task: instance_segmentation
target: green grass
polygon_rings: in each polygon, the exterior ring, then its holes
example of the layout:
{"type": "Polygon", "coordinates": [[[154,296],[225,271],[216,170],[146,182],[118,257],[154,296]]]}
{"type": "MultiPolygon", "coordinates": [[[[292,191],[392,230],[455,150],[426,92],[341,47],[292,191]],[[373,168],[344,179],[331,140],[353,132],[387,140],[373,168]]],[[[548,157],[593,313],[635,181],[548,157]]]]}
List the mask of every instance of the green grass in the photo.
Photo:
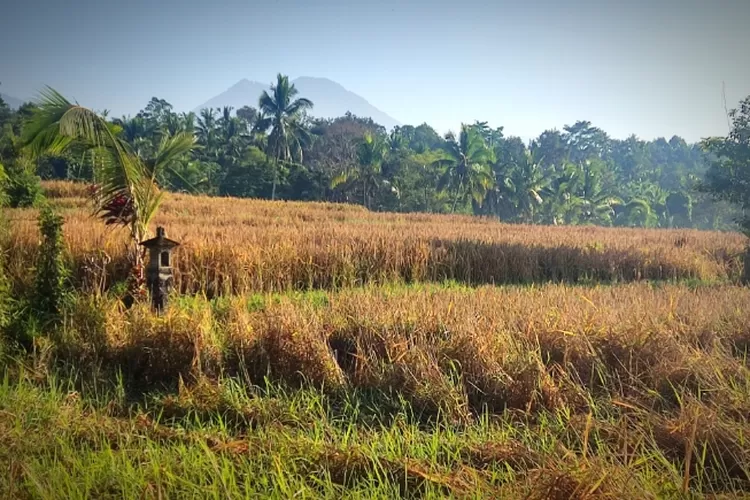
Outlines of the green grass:
{"type": "MultiPolygon", "coordinates": [[[[386,395],[354,391],[334,397],[313,389],[290,390],[274,384],[262,389],[229,378],[216,383],[202,382],[173,394],[147,394],[138,402],[127,402],[122,386],[112,382],[94,384],[25,370],[7,369],[0,390],[0,463],[5,464],[0,479],[0,495],[4,498],[316,498],[390,498],[401,497],[536,498],[635,497],[682,498],[684,462],[671,456],[650,434],[654,428],[629,429],[623,424],[637,417],[610,401],[597,401],[589,419],[564,412],[542,413],[533,417],[510,412],[502,415],[480,414],[470,425],[452,426],[439,418],[425,423],[404,401],[386,395]]],[[[720,476],[712,486],[710,473],[690,480],[705,493],[716,489],[730,492],[733,485],[721,479],[726,475],[706,462],[698,465],[720,476]]]]}
{"type": "MultiPolygon", "coordinates": [[[[412,283],[396,282],[381,284],[372,283],[357,287],[345,287],[338,290],[292,290],[283,292],[267,293],[256,293],[243,296],[249,312],[263,311],[270,305],[280,303],[284,300],[299,304],[311,305],[315,308],[324,308],[329,305],[331,296],[343,291],[362,292],[376,292],[386,296],[395,297],[417,292],[436,293],[444,291],[452,291],[470,294],[478,288],[455,280],[447,280],[442,282],[416,282],[412,283]]],[[[643,280],[653,288],[657,289],[672,285],[680,285],[692,290],[731,285],[731,280],[705,280],[693,279],[691,280],[657,280],[651,281],[643,280]]],[[[583,281],[578,283],[566,283],[565,286],[572,289],[617,288],[618,283],[604,283],[592,281],[583,281]]],[[[178,307],[185,307],[208,299],[200,295],[181,295],[173,298],[171,303],[178,307]]],[[[544,288],[544,284],[497,284],[497,288],[512,289],[525,289],[544,288]]],[[[215,310],[220,311],[231,301],[231,297],[218,296],[209,300],[215,310]]],[[[109,295],[115,296],[122,295],[118,290],[109,295]]]]}

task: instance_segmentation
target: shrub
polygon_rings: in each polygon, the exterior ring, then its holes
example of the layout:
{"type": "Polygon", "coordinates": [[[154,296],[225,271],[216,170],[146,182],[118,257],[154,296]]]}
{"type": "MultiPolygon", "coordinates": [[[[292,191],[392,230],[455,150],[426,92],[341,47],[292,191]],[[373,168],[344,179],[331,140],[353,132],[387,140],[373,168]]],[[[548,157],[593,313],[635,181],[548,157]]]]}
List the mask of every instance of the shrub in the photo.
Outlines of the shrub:
{"type": "MultiPolygon", "coordinates": [[[[13,334],[14,329],[20,326],[17,320],[21,302],[14,299],[11,283],[6,268],[6,258],[5,249],[0,248],[0,366],[3,366],[3,359],[7,352],[10,345],[9,341],[17,336],[13,334]]],[[[0,231],[5,232],[7,229],[6,225],[7,221],[0,216],[0,231]]]]}
{"type": "Polygon", "coordinates": [[[59,314],[61,306],[66,294],[66,285],[69,273],[63,259],[63,241],[62,232],[63,218],[55,213],[47,206],[41,210],[39,218],[39,227],[43,240],[41,244],[38,264],[36,272],[34,294],[32,301],[32,308],[43,315],[55,317],[59,314]]]}
{"type": "Polygon", "coordinates": [[[0,163],[0,207],[9,206],[9,199],[7,194],[6,189],[8,178],[6,171],[2,163],[0,163]]]}
{"type": "Polygon", "coordinates": [[[4,357],[6,350],[6,337],[5,335],[13,314],[13,302],[10,284],[5,269],[4,260],[4,252],[0,249],[0,333],[3,333],[0,336],[0,366],[2,366],[4,357]]]}
{"type": "MultiPolygon", "coordinates": [[[[6,338],[26,349],[32,348],[34,338],[42,334],[49,325],[58,322],[64,301],[68,295],[68,280],[70,273],[63,259],[62,217],[54,213],[49,206],[45,206],[39,213],[38,225],[42,236],[42,242],[38,250],[38,260],[35,273],[34,288],[30,293],[15,300],[11,299],[6,308],[8,315],[3,328],[6,338]]],[[[0,297],[2,294],[2,283],[0,283],[0,297]]],[[[8,282],[8,291],[11,287],[8,282]]]]}
{"type": "Polygon", "coordinates": [[[43,192],[39,177],[29,170],[24,168],[20,168],[10,172],[5,183],[5,191],[8,205],[13,208],[20,208],[37,206],[43,199],[43,192]]]}

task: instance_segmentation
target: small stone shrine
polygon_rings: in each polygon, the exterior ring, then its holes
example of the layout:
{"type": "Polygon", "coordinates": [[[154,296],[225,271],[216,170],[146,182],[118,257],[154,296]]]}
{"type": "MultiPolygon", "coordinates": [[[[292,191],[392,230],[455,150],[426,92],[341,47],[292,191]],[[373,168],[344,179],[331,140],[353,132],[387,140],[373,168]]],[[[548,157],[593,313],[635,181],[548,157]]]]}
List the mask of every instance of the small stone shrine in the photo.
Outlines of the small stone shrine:
{"type": "Polygon", "coordinates": [[[139,243],[149,251],[149,259],[146,268],[146,283],[151,295],[152,305],[155,310],[160,313],[167,307],[168,301],[168,296],[173,284],[172,255],[172,251],[175,247],[180,246],[178,242],[166,238],[166,234],[163,227],[158,227],[156,237],[139,243]]]}

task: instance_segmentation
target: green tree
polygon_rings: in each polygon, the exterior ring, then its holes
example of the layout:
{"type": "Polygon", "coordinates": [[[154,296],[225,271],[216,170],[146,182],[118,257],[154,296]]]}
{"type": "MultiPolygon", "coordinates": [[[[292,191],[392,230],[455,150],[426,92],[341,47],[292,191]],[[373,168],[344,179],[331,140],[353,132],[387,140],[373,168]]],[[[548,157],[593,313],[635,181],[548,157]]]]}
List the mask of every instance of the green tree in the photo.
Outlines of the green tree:
{"type": "Polygon", "coordinates": [[[667,197],[665,201],[667,211],[670,221],[670,227],[690,227],[692,224],[692,198],[688,192],[680,191],[672,191],[667,197]]]}
{"type": "Polygon", "coordinates": [[[245,105],[237,110],[236,113],[237,117],[244,121],[249,130],[253,127],[258,117],[258,111],[255,107],[245,105]]]}
{"type": "Polygon", "coordinates": [[[657,223],[658,217],[654,212],[649,202],[646,200],[638,198],[633,198],[623,205],[617,211],[615,219],[615,223],[620,226],[637,227],[652,227],[657,223]]]}
{"type": "Polygon", "coordinates": [[[489,165],[494,161],[494,155],[492,151],[486,144],[480,133],[472,126],[462,124],[460,133],[457,138],[453,132],[446,133],[444,150],[445,154],[438,162],[445,167],[445,171],[439,183],[439,189],[446,189],[454,194],[450,212],[455,212],[458,201],[470,195],[477,203],[481,204],[494,181],[489,165]]]}
{"type": "Polygon", "coordinates": [[[568,146],[568,159],[574,163],[579,164],[584,161],[593,157],[601,157],[609,151],[610,145],[610,141],[607,134],[597,127],[593,127],[589,121],[579,121],[571,126],[565,126],[563,136],[568,146]]]}
{"type": "Polygon", "coordinates": [[[357,148],[357,167],[346,170],[331,181],[331,187],[335,188],[342,185],[357,185],[361,190],[363,205],[369,209],[371,204],[372,193],[389,184],[383,176],[383,165],[386,159],[387,146],[381,137],[367,132],[357,148]]]}
{"type": "Polygon", "coordinates": [[[202,147],[201,154],[203,161],[214,161],[218,160],[219,152],[219,129],[217,115],[217,110],[212,108],[203,108],[200,112],[197,122],[196,133],[198,142],[202,147]]]}
{"type": "Polygon", "coordinates": [[[581,210],[581,221],[591,223],[606,225],[613,225],[615,213],[614,208],[622,203],[621,198],[614,193],[613,182],[607,178],[608,165],[599,158],[591,158],[580,164],[580,189],[578,195],[582,201],[581,210]]]}
{"type": "Polygon", "coordinates": [[[516,159],[503,183],[506,193],[506,197],[510,199],[518,215],[523,222],[532,223],[536,222],[536,216],[544,201],[543,196],[549,188],[552,179],[545,175],[539,158],[529,150],[525,150],[523,155],[516,159]]]}
{"type": "Polygon", "coordinates": [[[738,108],[731,111],[730,116],[732,123],[731,131],[727,137],[715,137],[704,140],[701,144],[704,150],[711,155],[711,161],[705,176],[705,180],[701,187],[702,190],[711,194],[717,199],[729,201],[741,207],[744,213],[737,220],[746,234],[750,237],[750,179],[750,95],[740,103],[738,108]]]}
{"type": "Polygon", "coordinates": [[[6,123],[10,122],[13,114],[10,108],[0,95],[0,130],[2,130],[6,123]]]}
{"type": "Polygon", "coordinates": [[[330,189],[331,180],[342,172],[357,168],[358,162],[357,155],[359,146],[366,134],[377,136],[384,134],[385,130],[370,119],[364,119],[348,113],[344,116],[331,119],[316,119],[312,121],[311,134],[311,140],[304,143],[304,162],[316,183],[324,190],[320,194],[322,199],[338,200],[338,196],[346,193],[340,189],[330,189]]]}
{"type": "Polygon", "coordinates": [[[565,138],[562,133],[555,129],[544,131],[539,137],[532,142],[530,147],[536,158],[539,158],[543,168],[547,171],[564,169],[565,164],[568,158],[568,148],[565,138]]]}
{"type": "Polygon", "coordinates": [[[228,166],[225,176],[221,180],[218,190],[220,195],[224,196],[245,197],[260,197],[267,196],[273,182],[272,174],[268,168],[268,158],[258,147],[250,146],[243,154],[241,160],[228,166]]]}
{"type": "Polygon", "coordinates": [[[577,224],[581,217],[584,201],[580,195],[583,176],[579,168],[572,163],[566,162],[562,171],[554,177],[550,176],[550,183],[544,190],[546,195],[541,206],[542,218],[543,222],[555,225],[560,224],[577,224]]]}
{"type": "Polygon", "coordinates": [[[37,312],[53,318],[59,314],[66,292],[66,281],[70,274],[64,262],[63,255],[64,245],[62,233],[63,217],[53,212],[51,208],[47,206],[42,209],[39,216],[39,227],[42,237],[42,242],[40,248],[40,258],[37,266],[33,300],[32,304],[37,312]]]}
{"type": "Polygon", "coordinates": [[[299,94],[294,85],[289,83],[288,76],[278,74],[276,83],[270,87],[271,93],[264,91],[259,100],[259,110],[267,117],[259,121],[271,127],[271,131],[268,137],[267,153],[269,157],[273,158],[274,176],[271,199],[275,199],[279,172],[278,173],[279,163],[289,164],[297,158],[301,161],[302,151],[302,144],[307,133],[301,122],[303,113],[313,107],[313,102],[305,98],[294,98],[299,94]]]}

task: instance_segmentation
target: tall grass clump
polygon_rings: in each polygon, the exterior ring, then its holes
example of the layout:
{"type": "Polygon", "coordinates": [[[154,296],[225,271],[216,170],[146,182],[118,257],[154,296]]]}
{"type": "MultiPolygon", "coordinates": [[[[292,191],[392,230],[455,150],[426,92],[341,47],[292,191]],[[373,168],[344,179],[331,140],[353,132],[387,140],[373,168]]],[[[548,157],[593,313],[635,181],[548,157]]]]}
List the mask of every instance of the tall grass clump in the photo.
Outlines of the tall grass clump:
{"type": "Polygon", "coordinates": [[[616,287],[579,288],[553,284],[541,288],[419,289],[396,291],[385,287],[329,293],[327,300],[310,302],[281,296],[262,300],[237,298],[212,303],[203,299],[186,299],[174,302],[164,316],[153,315],[144,303],[126,310],[115,298],[78,298],[66,309],[64,325],[56,335],[59,356],[80,367],[92,360],[123,373],[140,390],[226,375],[247,377],[256,385],[271,379],[295,386],[313,385],[334,392],[352,389],[381,391],[406,400],[424,416],[441,414],[459,421],[481,411],[550,411],[567,406],[586,408],[592,395],[636,399],[641,404],[673,409],[686,394],[723,411],[730,403],[737,412],[750,411],[750,400],[738,390],[747,380],[746,354],[750,340],[749,292],[743,288],[724,286],[690,289],[672,284],[659,287],[633,284],[616,287]]]}

